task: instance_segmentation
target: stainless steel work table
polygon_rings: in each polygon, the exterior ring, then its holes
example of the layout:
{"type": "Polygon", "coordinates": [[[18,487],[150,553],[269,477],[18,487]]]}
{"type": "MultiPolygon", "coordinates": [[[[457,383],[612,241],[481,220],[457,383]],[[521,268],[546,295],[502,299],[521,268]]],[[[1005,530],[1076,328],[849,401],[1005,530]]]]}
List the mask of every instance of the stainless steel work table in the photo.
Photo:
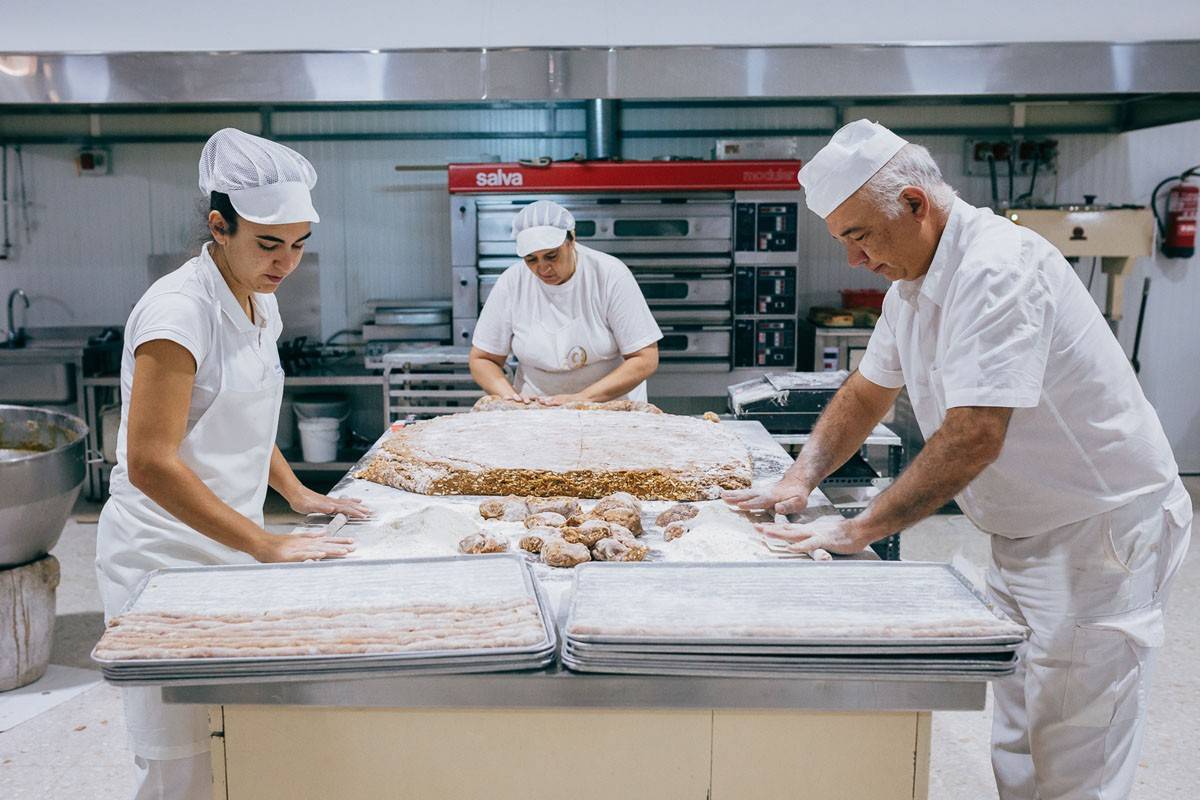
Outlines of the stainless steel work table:
{"type": "MultiPolygon", "coordinates": [[[[451,798],[455,800],[570,797],[574,800],[633,797],[754,800],[758,798],[854,797],[858,800],[927,797],[931,711],[983,709],[987,690],[985,680],[881,679],[824,675],[807,678],[722,678],[576,674],[555,668],[526,673],[208,682],[165,687],[166,701],[209,705],[212,725],[214,796],[222,798],[451,798]]],[[[791,460],[758,422],[724,422],[743,436],[755,460],[755,482],[776,480],[791,460]]],[[[334,491],[357,496],[381,490],[347,475],[334,491]]],[[[819,492],[810,505],[836,511],[819,492]]]]}

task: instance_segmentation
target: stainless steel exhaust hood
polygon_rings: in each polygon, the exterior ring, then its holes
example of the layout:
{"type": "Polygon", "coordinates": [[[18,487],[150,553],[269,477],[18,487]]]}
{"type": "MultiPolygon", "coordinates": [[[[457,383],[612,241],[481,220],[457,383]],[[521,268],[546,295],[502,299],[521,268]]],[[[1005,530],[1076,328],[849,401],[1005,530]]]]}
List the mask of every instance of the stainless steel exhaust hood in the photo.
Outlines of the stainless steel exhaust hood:
{"type": "Polygon", "coordinates": [[[591,100],[595,99],[852,98],[1044,97],[1200,94],[1200,41],[1135,43],[1050,43],[747,47],[679,47],[338,52],[251,52],[71,54],[0,54],[0,106],[109,105],[309,104],[591,100]]]}

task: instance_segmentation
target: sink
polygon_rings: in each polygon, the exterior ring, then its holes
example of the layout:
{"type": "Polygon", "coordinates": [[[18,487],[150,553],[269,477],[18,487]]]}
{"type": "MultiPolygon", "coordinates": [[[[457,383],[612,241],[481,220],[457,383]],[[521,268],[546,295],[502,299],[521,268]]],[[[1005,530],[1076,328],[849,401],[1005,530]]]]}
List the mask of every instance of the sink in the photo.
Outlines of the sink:
{"type": "Polygon", "coordinates": [[[35,359],[10,360],[4,356],[18,352],[28,355],[36,355],[36,351],[25,350],[21,351],[8,351],[0,357],[0,403],[15,403],[64,404],[73,402],[75,397],[74,368],[72,364],[59,359],[39,361],[35,359]]]}

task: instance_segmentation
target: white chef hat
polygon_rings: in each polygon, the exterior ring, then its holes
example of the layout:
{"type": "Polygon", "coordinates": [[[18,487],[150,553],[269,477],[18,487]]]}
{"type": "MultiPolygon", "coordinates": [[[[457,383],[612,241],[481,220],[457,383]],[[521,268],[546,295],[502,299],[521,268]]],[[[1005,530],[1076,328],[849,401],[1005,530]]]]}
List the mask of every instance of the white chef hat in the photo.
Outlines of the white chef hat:
{"type": "Polygon", "coordinates": [[[575,219],[569,211],[556,203],[546,200],[539,200],[523,208],[515,217],[512,224],[512,233],[516,241],[518,255],[522,257],[534,252],[559,247],[565,240],[567,232],[575,229],[575,219]]]}
{"type": "Polygon", "coordinates": [[[799,182],[804,188],[808,208],[824,219],[872,177],[908,142],[880,124],[862,119],[847,124],[837,131],[829,142],[799,171],[799,182]]]}
{"type": "Polygon", "coordinates": [[[311,190],[317,180],[316,172],[308,160],[289,147],[233,128],[225,128],[215,133],[204,145],[199,162],[199,187],[206,196],[215,191],[227,194],[233,207],[241,217],[259,224],[286,224],[306,221],[319,222],[319,217],[312,203],[311,190]]]}

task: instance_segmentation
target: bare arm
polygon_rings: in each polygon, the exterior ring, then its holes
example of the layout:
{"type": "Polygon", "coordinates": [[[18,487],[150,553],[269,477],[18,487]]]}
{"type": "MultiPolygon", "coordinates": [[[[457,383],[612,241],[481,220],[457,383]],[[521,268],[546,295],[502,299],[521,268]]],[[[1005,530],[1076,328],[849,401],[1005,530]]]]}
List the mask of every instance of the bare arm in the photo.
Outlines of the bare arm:
{"type": "Polygon", "coordinates": [[[286,536],[271,534],[234,509],[213,493],[179,457],[178,450],[186,433],[187,414],[196,371],[195,360],[185,348],[169,340],[156,340],[140,345],[135,354],[135,369],[128,416],[127,451],[129,478],[133,485],[182,522],[219,543],[248,553],[260,561],[290,561],[344,556],[353,549],[351,540],[312,536],[286,536]]]}
{"type": "Polygon", "coordinates": [[[561,402],[569,400],[580,400],[588,402],[606,402],[627,394],[656,371],[659,361],[658,347],[656,343],[624,356],[624,362],[614,370],[581,391],[573,395],[560,395],[545,399],[550,403],[561,402]]]}
{"type": "Polygon", "coordinates": [[[771,510],[783,514],[798,512],[806,506],[808,496],[822,481],[843,464],[857,451],[894,402],[900,390],[882,387],[864,378],[856,371],[850,375],[822,413],[808,441],[803,447],[796,461],[777,484],[768,487],[723,493],[723,499],[744,510],[771,510]]]}
{"type": "Polygon", "coordinates": [[[469,367],[472,377],[482,390],[490,395],[495,395],[505,399],[516,400],[523,399],[508,380],[504,371],[504,366],[508,355],[493,354],[472,346],[469,355],[469,367]]]}
{"type": "Polygon", "coordinates": [[[335,498],[315,492],[302,484],[277,446],[272,449],[268,480],[268,484],[286,500],[291,508],[298,513],[343,514],[350,518],[361,519],[369,516],[369,509],[357,498],[335,498]]]}
{"type": "Polygon", "coordinates": [[[898,479],[872,502],[863,514],[851,520],[858,534],[869,543],[906,528],[935,512],[960,492],[1000,455],[1012,412],[1012,408],[994,407],[957,407],[949,410],[942,425],[898,479]]]}
{"type": "Polygon", "coordinates": [[[843,521],[835,531],[820,533],[806,532],[803,525],[760,525],[760,531],[792,542],[796,552],[809,552],[818,548],[838,553],[856,553],[874,541],[901,530],[930,515],[960,492],[1000,455],[1012,412],[1011,408],[985,407],[957,407],[949,410],[941,427],[928,441],[917,457],[892,485],[878,496],[860,516],[843,521]]]}

